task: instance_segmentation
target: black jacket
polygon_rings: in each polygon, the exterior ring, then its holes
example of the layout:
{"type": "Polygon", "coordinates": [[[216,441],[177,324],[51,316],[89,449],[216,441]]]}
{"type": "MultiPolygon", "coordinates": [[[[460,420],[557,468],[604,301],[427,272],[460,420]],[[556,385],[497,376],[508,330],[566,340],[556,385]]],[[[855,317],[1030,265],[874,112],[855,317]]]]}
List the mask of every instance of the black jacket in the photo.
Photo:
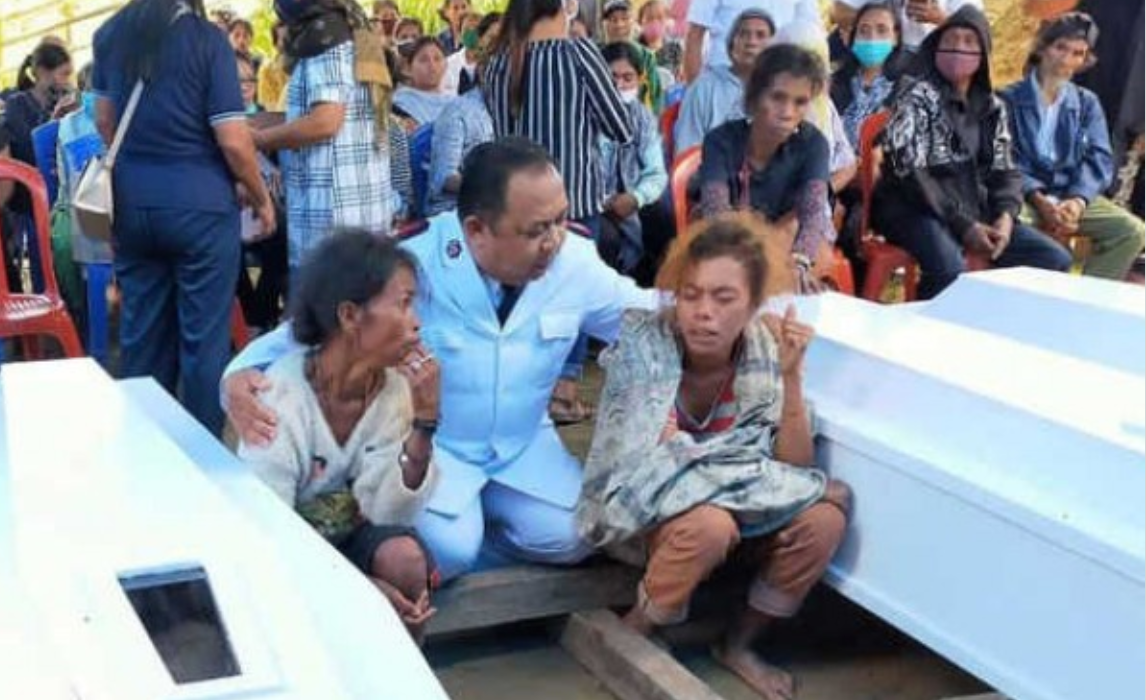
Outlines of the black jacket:
{"type": "Polygon", "coordinates": [[[1017,217],[1022,204],[1022,177],[1014,163],[1005,104],[992,91],[989,66],[991,46],[987,18],[973,6],[964,6],[925,39],[918,52],[912,74],[899,81],[892,102],[892,115],[883,138],[885,156],[881,181],[877,188],[875,205],[880,219],[892,218],[879,215],[880,210],[913,210],[935,216],[946,224],[952,233],[961,238],[975,222],[991,223],[1005,212],[1017,217]],[[934,68],[936,47],[944,31],[954,26],[973,28],[979,35],[984,55],[965,102],[959,99],[949,84],[934,68]],[[960,109],[966,112],[964,119],[976,125],[977,143],[966,143],[955,117],[960,109]]]}

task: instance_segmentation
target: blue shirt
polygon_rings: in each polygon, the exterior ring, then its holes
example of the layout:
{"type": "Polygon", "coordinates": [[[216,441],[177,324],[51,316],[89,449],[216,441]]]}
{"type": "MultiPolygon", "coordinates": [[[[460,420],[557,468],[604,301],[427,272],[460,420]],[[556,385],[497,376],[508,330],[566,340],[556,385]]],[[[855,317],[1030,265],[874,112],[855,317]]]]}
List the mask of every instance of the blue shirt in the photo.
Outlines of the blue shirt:
{"type": "Polygon", "coordinates": [[[454,99],[453,95],[437,92],[429,92],[402,85],[394,92],[393,106],[399,111],[410,117],[419,125],[431,123],[437,118],[448,103],[454,99]]]}
{"type": "MultiPolygon", "coordinates": [[[[224,122],[246,119],[234,53],[225,35],[205,19],[185,11],[174,20],[162,44],[152,78],[147,84],[125,138],[114,170],[116,201],[138,207],[157,207],[226,212],[237,209],[233,178],[213,133],[214,127],[224,122]]],[[[115,15],[97,31],[94,41],[95,62],[92,80],[93,91],[114,103],[117,113],[122,116],[134,86],[134,79],[126,74],[127,55],[138,49],[136,38],[128,35],[131,5],[115,15]]]]}
{"type": "Polygon", "coordinates": [[[460,175],[462,162],[467,154],[476,146],[493,140],[493,126],[491,117],[479,89],[473,89],[451,101],[449,108],[442,111],[433,126],[433,136],[430,161],[428,214],[433,215],[456,208],[456,195],[442,190],[446,182],[452,175],[460,175]]]}
{"type": "Polygon", "coordinates": [[[674,148],[677,155],[691,147],[700,145],[708,132],[728,121],[747,117],[743,108],[744,85],[738,76],[727,66],[707,67],[688,88],[684,98],[674,132],[674,148]]]}

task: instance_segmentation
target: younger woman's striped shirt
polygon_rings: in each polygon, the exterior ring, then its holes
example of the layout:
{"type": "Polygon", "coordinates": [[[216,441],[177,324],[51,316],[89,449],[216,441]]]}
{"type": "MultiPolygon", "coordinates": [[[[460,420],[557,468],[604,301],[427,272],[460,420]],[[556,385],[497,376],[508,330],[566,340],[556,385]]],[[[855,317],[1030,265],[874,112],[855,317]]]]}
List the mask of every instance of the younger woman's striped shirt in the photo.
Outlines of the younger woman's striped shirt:
{"type": "Polygon", "coordinates": [[[553,157],[563,178],[570,203],[569,219],[578,220],[600,214],[606,199],[597,143],[601,135],[620,143],[628,143],[632,137],[632,128],[622,100],[612,81],[608,67],[596,46],[588,39],[556,39],[532,42],[527,45],[523,67],[520,111],[515,114],[510,102],[511,83],[509,54],[503,53],[493,58],[486,70],[484,89],[496,136],[514,135],[529,138],[546,148],[553,157]]]}

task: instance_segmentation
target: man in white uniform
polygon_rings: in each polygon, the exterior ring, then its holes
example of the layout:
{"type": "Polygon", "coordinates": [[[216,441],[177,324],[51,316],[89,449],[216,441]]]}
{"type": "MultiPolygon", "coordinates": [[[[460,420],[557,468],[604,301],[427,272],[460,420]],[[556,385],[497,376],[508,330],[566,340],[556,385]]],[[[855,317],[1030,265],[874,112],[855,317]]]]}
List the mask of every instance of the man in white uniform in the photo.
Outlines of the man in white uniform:
{"type": "MultiPolygon", "coordinates": [[[[466,159],[457,210],[432,218],[426,230],[403,244],[420,262],[418,307],[424,342],[441,364],[441,417],[435,438],[435,458],[440,478],[425,512],[415,526],[434,556],[441,576],[447,580],[473,568],[486,537],[500,553],[526,561],[555,564],[577,563],[591,552],[578,536],[573,515],[581,484],[580,464],[566,451],[546,413],[550,394],[579,332],[607,341],[615,341],[624,309],[657,307],[658,293],[642,289],[601,262],[592,241],[566,232],[567,199],[561,178],[545,149],[523,139],[505,139],[477,147],[466,159]]],[[[266,382],[260,370],[290,349],[290,335],[285,325],[251,345],[229,365],[224,381],[224,396],[230,417],[246,441],[266,440],[274,431],[274,416],[256,398],[266,382]]]]}

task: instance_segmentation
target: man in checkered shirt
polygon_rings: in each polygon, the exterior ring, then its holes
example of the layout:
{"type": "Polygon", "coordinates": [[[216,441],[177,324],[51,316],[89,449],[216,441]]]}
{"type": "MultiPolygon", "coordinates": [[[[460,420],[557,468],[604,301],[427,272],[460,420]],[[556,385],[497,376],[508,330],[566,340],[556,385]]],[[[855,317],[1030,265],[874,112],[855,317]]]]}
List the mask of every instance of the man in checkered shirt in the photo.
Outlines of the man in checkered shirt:
{"type": "Polygon", "coordinates": [[[290,268],[297,268],[306,253],[334,230],[341,227],[363,228],[378,234],[388,234],[391,223],[389,165],[388,152],[375,137],[375,114],[368,87],[356,81],[354,74],[354,42],[346,41],[314,56],[299,59],[293,70],[288,87],[286,124],[255,132],[256,144],[263,150],[285,150],[284,179],[286,194],[290,268]]]}

